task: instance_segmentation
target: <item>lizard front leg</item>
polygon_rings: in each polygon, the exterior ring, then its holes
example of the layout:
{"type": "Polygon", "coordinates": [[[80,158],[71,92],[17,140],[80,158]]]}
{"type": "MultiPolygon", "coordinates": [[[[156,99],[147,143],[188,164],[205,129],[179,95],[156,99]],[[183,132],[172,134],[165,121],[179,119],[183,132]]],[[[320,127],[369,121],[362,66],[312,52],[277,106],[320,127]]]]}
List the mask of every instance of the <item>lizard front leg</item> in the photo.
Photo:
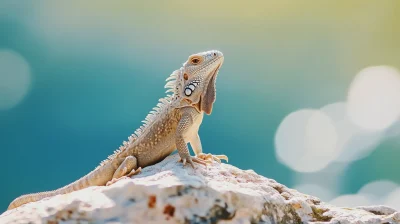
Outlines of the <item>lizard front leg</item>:
{"type": "Polygon", "coordinates": [[[194,162],[204,165],[206,165],[206,161],[196,157],[191,157],[189,151],[187,144],[185,140],[185,136],[187,133],[189,129],[193,124],[193,120],[191,114],[189,113],[184,113],[181,118],[178,124],[175,135],[175,142],[180,158],[184,165],[188,163],[194,168],[194,162]]]}
{"type": "Polygon", "coordinates": [[[200,137],[197,133],[195,136],[193,136],[190,142],[191,145],[196,156],[197,157],[203,160],[209,160],[211,159],[221,163],[221,159],[226,160],[228,163],[228,157],[225,155],[213,155],[209,153],[207,154],[203,153],[202,146],[201,142],[200,137]]]}
{"type": "Polygon", "coordinates": [[[140,166],[138,169],[137,165],[137,161],[136,157],[132,156],[127,156],[114,173],[111,181],[108,181],[106,185],[108,186],[122,179],[130,177],[140,172],[141,170],[140,166]]]}

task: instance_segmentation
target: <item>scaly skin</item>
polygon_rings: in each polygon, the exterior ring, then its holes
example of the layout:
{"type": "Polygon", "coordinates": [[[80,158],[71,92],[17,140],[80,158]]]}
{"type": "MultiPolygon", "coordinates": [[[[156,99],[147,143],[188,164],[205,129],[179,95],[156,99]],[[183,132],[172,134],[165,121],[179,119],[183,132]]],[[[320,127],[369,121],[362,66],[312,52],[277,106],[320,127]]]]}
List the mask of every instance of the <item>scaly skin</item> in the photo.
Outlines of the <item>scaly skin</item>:
{"type": "Polygon", "coordinates": [[[205,165],[208,162],[215,160],[221,163],[220,159],[229,160],[225,155],[203,154],[200,138],[198,134],[199,127],[202,122],[204,113],[211,114],[213,105],[216,97],[215,82],[218,71],[223,62],[223,56],[221,52],[214,50],[191,55],[179,70],[176,70],[167,80],[168,82],[166,86],[173,94],[161,99],[159,104],[154,109],[146,118],[143,125],[130,137],[128,142],[124,142],[123,146],[91,172],[78,180],[66,186],[53,191],[44,192],[24,195],[17,198],[9,205],[8,210],[15,208],[27,203],[36,201],[59,194],[64,194],[92,186],[100,186],[109,185],[123,178],[129,177],[139,172],[141,168],[155,164],[165,158],[177,149],[182,161],[184,165],[189,163],[194,169],[194,162],[205,165]],[[187,143],[191,144],[196,156],[192,157],[189,152],[187,143]]]}

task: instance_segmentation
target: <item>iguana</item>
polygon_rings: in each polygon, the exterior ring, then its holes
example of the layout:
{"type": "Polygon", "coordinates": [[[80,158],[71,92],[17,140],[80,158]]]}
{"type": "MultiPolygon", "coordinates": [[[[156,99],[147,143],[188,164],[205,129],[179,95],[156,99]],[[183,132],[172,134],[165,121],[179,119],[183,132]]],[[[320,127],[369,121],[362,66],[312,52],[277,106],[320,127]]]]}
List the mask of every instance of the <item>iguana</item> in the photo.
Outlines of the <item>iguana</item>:
{"type": "Polygon", "coordinates": [[[204,113],[211,114],[216,97],[216,90],[215,83],[218,72],[224,60],[224,56],[220,51],[212,50],[191,55],[181,68],[173,72],[166,80],[167,96],[160,99],[158,104],[147,116],[140,127],[116,151],[91,172],[76,181],[57,190],[23,195],[14,200],[9,206],[9,210],[30,202],[38,201],[44,198],[60,194],[64,194],[92,186],[100,186],[109,185],[122,178],[126,178],[140,172],[141,168],[158,163],[177,149],[183,165],[190,164],[194,169],[194,162],[204,165],[209,162],[216,161],[221,162],[221,159],[228,160],[227,156],[221,155],[204,154],[198,133],[199,127],[202,122],[204,113]],[[196,156],[190,156],[187,143],[190,143],[196,156]]]}

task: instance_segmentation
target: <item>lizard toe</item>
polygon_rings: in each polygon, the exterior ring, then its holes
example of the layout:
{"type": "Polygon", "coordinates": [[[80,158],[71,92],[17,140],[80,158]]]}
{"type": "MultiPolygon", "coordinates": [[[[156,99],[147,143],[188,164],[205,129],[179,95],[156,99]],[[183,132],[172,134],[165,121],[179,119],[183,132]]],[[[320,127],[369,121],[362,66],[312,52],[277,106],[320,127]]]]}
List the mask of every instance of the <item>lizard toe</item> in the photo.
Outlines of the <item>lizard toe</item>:
{"type": "Polygon", "coordinates": [[[228,161],[228,157],[225,155],[213,155],[209,153],[208,154],[202,153],[201,153],[197,155],[197,158],[199,158],[206,161],[215,161],[219,163],[221,163],[221,161],[222,159],[228,161]]]}
{"type": "Polygon", "coordinates": [[[130,173],[125,176],[130,177],[137,174],[141,172],[141,167],[140,167],[135,170],[133,169],[130,173]]]}
{"type": "Polygon", "coordinates": [[[204,160],[197,157],[192,157],[192,161],[200,164],[203,165],[207,166],[207,163],[209,163],[209,161],[204,160]]]}
{"type": "Polygon", "coordinates": [[[113,178],[110,182],[109,180],[106,184],[106,186],[109,186],[123,179],[129,179],[131,178],[127,176],[123,176],[119,178],[113,178]]]}
{"type": "Polygon", "coordinates": [[[220,160],[226,160],[224,161],[228,162],[228,157],[225,155],[213,155],[214,157],[219,159],[220,160]]]}

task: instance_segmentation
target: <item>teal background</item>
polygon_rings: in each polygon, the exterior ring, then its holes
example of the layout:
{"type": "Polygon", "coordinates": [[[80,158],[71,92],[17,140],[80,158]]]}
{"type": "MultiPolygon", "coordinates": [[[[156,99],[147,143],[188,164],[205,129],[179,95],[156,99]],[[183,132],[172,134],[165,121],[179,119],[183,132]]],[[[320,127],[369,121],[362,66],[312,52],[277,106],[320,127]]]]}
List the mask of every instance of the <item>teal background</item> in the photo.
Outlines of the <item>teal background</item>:
{"type": "MultiPolygon", "coordinates": [[[[345,100],[350,82],[358,71],[367,66],[385,64],[400,68],[400,2],[396,1],[275,1],[251,1],[239,4],[228,1],[175,1],[146,3],[142,1],[70,1],[66,2],[48,1],[22,1],[0,0],[0,49],[11,49],[23,56],[30,65],[32,80],[28,94],[17,106],[0,112],[0,148],[1,152],[0,173],[0,210],[5,210],[12,200],[22,194],[55,189],[71,182],[92,170],[115,149],[137,128],[150,110],[164,94],[165,79],[193,53],[214,49],[221,50],[226,57],[217,82],[217,99],[212,116],[205,117],[200,132],[205,152],[228,155],[231,164],[243,169],[253,169],[258,173],[292,187],[296,173],[276,160],[274,148],[274,135],[282,119],[291,112],[303,108],[318,108],[328,103],[345,100]]],[[[385,141],[367,158],[352,163],[340,181],[340,194],[353,193],[368,182],[379,179],[387,179],[400,184],[399,142],[395,137],[385,141]]]]}

